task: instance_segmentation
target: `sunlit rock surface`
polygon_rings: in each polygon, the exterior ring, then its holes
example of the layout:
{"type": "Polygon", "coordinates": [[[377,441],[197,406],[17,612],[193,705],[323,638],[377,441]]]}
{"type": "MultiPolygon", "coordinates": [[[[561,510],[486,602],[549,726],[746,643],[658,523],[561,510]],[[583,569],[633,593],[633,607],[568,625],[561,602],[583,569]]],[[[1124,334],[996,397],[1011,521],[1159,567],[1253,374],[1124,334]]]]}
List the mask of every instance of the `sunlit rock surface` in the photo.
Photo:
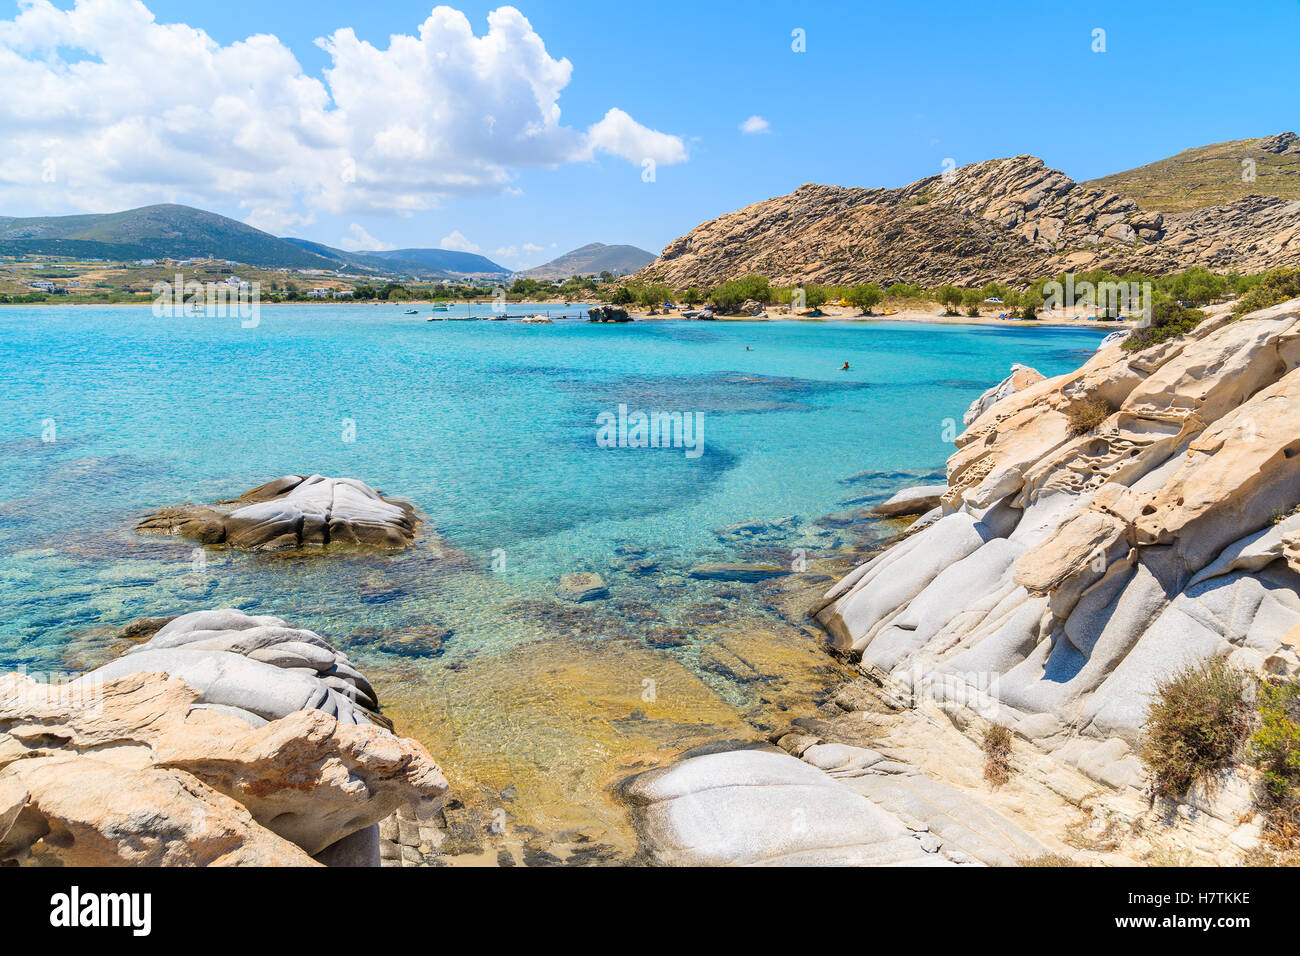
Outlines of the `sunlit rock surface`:
{"type": "Polygon", "coordinates": [[[254,488],[235,499],[209,505],[182,505],[163,509],[144,518],[137,527],[138,532],[177,535],[212,545],[224,544],[232,548],[259,551],[317,549],[342,546],[391,550],[404,548],[413,542],[418,521],[413,507],[404,502],[390,500],[357,479],[288,475],[254,488]]]}
{"type": "Polygon", "coordinates": [[[1133,353],[1111,342],[1076,372],[1031,384],[986,406],[969,424],[948,464],[948,485],[939,519],[853,571],[828,592],[817,615],[839,649],[860,658],[862,667],[939,698],[955,684],[979,688],[990,715],[1104,783],[1139,786],[1142,770],[1133,752],[1154,684],[1190,661],[1221,653],[1247,669],[1294,676],[1300,669],[1295,646],[1300,620],[1300,313],[1299,299],[1234,320],[1222,307],[1188,335],[1133,353]],[[1099,426],[1079,435],[1070,412],[1097,400],[1114,410],[1099,426]]]}
{"type": "Polygon", "coordinates": [[[270,617],[252,617],[230,609],[186,614],[161,627],[145,645],[67,684],[45,684],[20,673],[0,676],[0,861],[51,865],[379,864],[378,823],[402,807],[434,812],[448,789],[442,772],[421,744],[392,734],[367,681],[323,638],[270,617]]]}

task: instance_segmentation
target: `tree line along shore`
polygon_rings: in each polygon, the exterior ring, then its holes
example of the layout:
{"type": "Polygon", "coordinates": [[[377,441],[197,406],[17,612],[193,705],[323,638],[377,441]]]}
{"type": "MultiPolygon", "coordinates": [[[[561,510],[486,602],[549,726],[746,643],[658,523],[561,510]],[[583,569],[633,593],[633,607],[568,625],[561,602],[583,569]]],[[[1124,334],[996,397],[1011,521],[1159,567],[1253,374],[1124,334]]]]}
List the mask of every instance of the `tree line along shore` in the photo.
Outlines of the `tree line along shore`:
{"type": "MultiPolygon", "coordinates": [[[[1197,265],[1183,271],[1156,276],[1134,272],[1112,273],[1102,269],[1043,277],[1024,286],[998,281],[930,286],[909,282],[781,285],[762,275],[747,275],[706,288],[693,285],[681,290],[652,279],[618,276],[607,271],[558,281],[520,276],[507,283],[480,278],[456,282],[422,282],[340,276],[287,278],[281,273],[241,267],[235,270],[256,282],[262,303],[369,302],[598,302],[639,309],[653,316],[666,306],[708,306],[719,316],[747,316],[754,305],[784,307],[792,314],[817,313],[823,305],[854,309],[862,316],[887,315],[902,310],[938,309],[940,317],[985,317],[1035,321],[1046,307],[1077,311],[1077,318],[1103,321],[1148,318],[1131,338],[1134,348],[1189,331],[1201,320],[1200,307],[1234,298],[1250,304],[1300,286],[1300,269],[1278,269],[1254,274],[1218,273],[1197,265]],[[1108,297],[1091,293],[1109,286],[1143,291],[1143,297],[1108,297]],[[1062,288],[1091,290],[1088,299],[1060,302],[1062,288]]],[[[204,275],[162,267],[124,271],[125,275],[87,288],[0,292],[0,304],[146,304],[152,301],[156,281],[204,281],[204,275]]],[[[34,275],[74,274],[69,265],[59,265],[34,275]]]]}

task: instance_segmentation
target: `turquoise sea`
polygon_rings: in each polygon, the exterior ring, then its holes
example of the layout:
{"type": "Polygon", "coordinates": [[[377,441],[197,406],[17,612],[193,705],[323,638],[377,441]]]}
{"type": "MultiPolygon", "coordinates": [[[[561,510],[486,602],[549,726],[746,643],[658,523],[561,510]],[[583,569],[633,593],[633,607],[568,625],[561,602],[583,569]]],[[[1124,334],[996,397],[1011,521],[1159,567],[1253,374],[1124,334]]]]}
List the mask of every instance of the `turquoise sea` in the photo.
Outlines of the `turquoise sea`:
{"type": "MultiPolygon", "coordinates": [[[[1017,361],[1050,375],[1076,368],[1097,346],[1103,330],[838,322],[647,322],[596,326],[574,318],[543,325],[480,321],[428,322],[396,305],[265,306],[255,329],[234,318],[159,318],[137,307],[7,307],[0,310],[0,524],[0,669],[77,670],[121,651],[118,631],[132,619],[234,605],[318,630],[367,668],[403,730],[422,739],[466,793],[512,793],[513,814],[542,829],[589,822],[617,831],[617,818],[600,796],[619,768],[640,765],[633,757],[718,733],[743,734],[810,684],[767,673],[755,661],[792,631],[762,587],[696,580],[685,573],[703,561],[827,559],[849,544],[843,523],[823,521],[940,474],[965,407],[1017,361]],[[393,555],[247,556],[133,534],[139,517],[166,504],[223,500],[286,472],[352,476],[415,504],[426,521],[415,548],[393,555]],[[597,416],[635,411],[699,413],[704,449],[599,447],[597,416]],[[610,599],[574,605],[554,597],[561,573],[599,571],[610,585],[610,599]],[[726,662],[712,640],[728,633],[748,644],[750,670],[726,662]],[[751,522],[781,522],[757,534],[719,529],[751,522]]],[[[804,653],[810,683],[826,664],[804,653]]]]}

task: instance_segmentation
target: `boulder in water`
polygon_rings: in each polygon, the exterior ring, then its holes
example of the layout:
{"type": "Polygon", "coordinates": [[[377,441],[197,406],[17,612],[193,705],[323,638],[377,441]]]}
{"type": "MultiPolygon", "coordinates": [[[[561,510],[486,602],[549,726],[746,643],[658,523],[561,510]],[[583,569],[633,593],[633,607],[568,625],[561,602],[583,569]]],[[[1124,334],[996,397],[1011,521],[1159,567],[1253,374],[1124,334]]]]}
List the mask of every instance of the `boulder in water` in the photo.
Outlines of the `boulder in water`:
{"type": "Polygon", "coordinates": [[[289,475],[259,486],[234,499],[209,506],[187,504],[168,508],[145,517],[137,526],[137,532],[177,535],[208,544],[257,551],[316,549],[341,546],[396,550],[412,544],[418,522],[414,508],[408,503],[387,499],[368,485],[356,479],[289,475]]]}

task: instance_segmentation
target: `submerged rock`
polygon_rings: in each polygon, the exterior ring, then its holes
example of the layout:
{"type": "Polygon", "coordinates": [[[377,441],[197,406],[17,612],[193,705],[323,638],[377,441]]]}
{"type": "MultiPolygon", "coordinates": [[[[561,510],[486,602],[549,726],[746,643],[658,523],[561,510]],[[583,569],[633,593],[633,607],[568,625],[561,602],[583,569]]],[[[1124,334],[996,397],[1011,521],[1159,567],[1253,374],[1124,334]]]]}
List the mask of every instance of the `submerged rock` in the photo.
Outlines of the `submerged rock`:
{"type": "Polygon", "coordinates": [[[412,657],[433,656],[441,652],[443,643],[454,634],[451,629],[435,624],[405,626],[394,631],[384,628],[367,628],[353,633],[351,640],[372,650],[412,657]]]}
{"type": "Polygon", "coordinates": [[[871,510],[869,514],[880,517],[892,517],[910,515],[921,515],[939,506],[943,495],[947,492],[947,485],[929,485],[904,489],[871,510]]]}
{"type": "Polygon", "coordinates": [[[375,696],[367,681],[348,667],[345,658],[312,632],[292,630],[276,618],[250,618],[235,610],[182,615],[155,635],[158,647],[135,651],[62,687],[44,684],[18,673],[0,676],[0,863],[79,865],[244,865],[379,864],[377,824],[402,806],[435,812],[448,788],[441,771],[419,742],[395,736],[376,713],[350,698],[375,696]]]}
{"type": "Polygon", "coordinates": [[[790,574],[790,569],[772,564],[748,564],[715,562],[697,566],[690,571],[689,576],[696,579],[724,581],[757,582],[790,574]]]}
{"type": "Polygon", "coordinates": [[[418,519],[411,504],[390,500],[357,479],[288,475],[254,488],[238,498],[208,506],[187,504],[168,508],[147,516],[137,525],[136,532],[176,535],[213,545],[224,544],[233,548],[260,551],[299,550],[343,546],[393,550],[407,547],[414,540],[418,519]]]}
{"type": "Polygon", "coordinates": [[[567,600],[579,603],[607,598],[609,597],[609,591],[601,575],[593,572],[579,572],[562,575],[556,590],[557,596],[567,600]]]}

